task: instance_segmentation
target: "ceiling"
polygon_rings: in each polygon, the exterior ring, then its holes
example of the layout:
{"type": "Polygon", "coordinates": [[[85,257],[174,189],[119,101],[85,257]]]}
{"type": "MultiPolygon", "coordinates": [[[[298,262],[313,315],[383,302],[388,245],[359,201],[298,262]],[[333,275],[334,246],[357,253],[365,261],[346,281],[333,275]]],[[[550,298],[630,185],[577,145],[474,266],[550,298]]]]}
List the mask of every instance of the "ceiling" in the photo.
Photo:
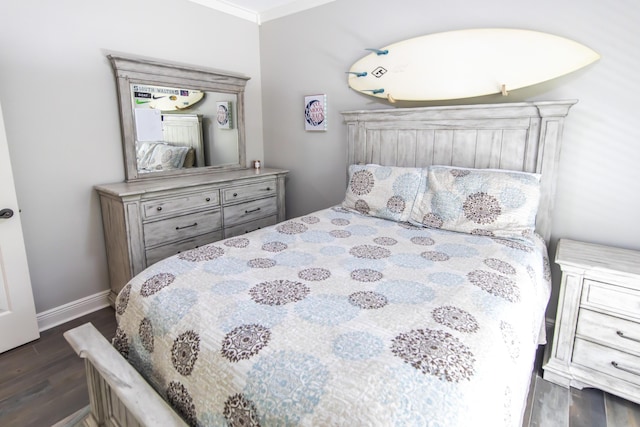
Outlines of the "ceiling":
{"type": "Polygon", "coordinates": [[[267,21],[316,7],[336,0],[191,0],[191,1],[217,10],[226,13],[260,24],[267,21]]]}

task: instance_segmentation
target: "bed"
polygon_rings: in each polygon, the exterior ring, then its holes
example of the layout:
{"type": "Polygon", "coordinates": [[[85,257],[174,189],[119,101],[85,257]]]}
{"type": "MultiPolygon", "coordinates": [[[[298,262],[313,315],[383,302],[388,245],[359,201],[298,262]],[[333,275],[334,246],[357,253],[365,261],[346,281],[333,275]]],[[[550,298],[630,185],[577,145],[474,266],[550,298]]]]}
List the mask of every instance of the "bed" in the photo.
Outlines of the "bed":
{"type": "Polygon", "coordinates": [[[64,334],[86,364],[91,404],[86,425],[404,425],[408,426],[521,425],[536,349],[544,340],[544,314],[552,286],[547,248],[563,122],[575,100],[376,110],[343,112],[347,129],[347,183],[344,202],[240,237],[230,238],[159,261],[128,282],[115,303],[118,327],[111,345],[89,323],[64,334]]]}

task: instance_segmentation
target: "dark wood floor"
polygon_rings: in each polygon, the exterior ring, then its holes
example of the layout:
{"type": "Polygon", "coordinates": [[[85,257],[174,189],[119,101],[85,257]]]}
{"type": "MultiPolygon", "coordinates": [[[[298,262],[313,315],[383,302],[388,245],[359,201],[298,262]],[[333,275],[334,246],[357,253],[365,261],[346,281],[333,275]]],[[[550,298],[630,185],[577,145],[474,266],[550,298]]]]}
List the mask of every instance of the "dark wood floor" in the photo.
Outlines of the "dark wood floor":
{"type": "MultiPolygon", "coordinates": [[[[44,332],[40,339],[0,355],[0,426],[39,427],[50,426],[88,405],[88,399],[83,361],[76,356],[61,334],[66,331],[89,321],[109,340],[113,337],[115,330],[114,310],[106,308],[44,332]]],[[[595,389],[571,390],[552,384],[542,379],[540,363],[542,356],[541,351],[532,376],[532,385],[523,427],[640,427],[640,406],[595,389]]]]}
{"type": "Polygon", "coordinates": [[[0,426],[31,427],[48,427],[89,404],[83,361],[77,356],[62,335],[66,331],[87,322],[92,322],[100,332],[110,340],[115,332],[115,311],[109,307],[43,332],[40,339],[4,353],[0,355],[0,426]]]}
{"type": "MultiPolygon", "coordinates": [[[[542,366],[544,348],[540,346],[537,357],[536,365],[532,374],[531,384],[527,406],[523,422],[523,427],[640,427],[640,405],[628,401],[597,389],[586,388],[582,390],[564,388],[544,380],[542,366]]],[[[548,333],[549,340],[552,334],[548,333]]]]}

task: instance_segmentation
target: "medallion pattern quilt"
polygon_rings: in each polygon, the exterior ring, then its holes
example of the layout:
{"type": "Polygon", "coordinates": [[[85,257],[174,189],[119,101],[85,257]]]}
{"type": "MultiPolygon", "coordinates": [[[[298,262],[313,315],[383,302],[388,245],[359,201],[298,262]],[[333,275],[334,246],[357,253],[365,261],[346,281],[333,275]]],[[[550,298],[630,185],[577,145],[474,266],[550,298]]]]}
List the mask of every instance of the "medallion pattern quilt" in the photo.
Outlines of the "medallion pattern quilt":
{"type": "Polygon", "coordinates": [[[113,344],[190,425],[273,426],[424,426],[519,426],[545,310],[550,292],[550,270],[545,244],[539,237],[505,239],[421,227],[373,217],[335,207],[291,220],[241,237],[227,239],[168,258],[148,268],[126,285],[116,301],[118,327],[113,344]]]}

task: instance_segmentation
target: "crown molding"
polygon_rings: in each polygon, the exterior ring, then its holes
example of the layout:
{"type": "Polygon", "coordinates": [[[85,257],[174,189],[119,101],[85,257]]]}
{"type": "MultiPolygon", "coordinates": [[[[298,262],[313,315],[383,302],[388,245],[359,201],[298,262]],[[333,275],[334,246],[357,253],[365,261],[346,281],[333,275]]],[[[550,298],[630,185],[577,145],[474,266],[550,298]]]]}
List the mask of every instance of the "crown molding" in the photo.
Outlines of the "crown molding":
{"type": "Polygon", "coordinates": [[[266,10],[261,13],[256,11],[244,8],[223,0],[189,0],[191,1],[216,10],[253,22],[259,25],[265,22],[276,19],[302,11],[320,6],[324,4],[332,2],[337,0],[296,0],[281,6],[276,7],[266,10]]]}
{"type": "Polygon", "coordinates": [[[259,15],[260,23],[262,23],[289,15],[309,9],[315,8],[324,4],[330,3],[337,0],[297,0],[279,7],[266,10],[259,15]]]}
{"type": "Polygon", "coordinates": [[[260,23],[260,16],[257,12],[250,10],[228,3],[224,1],[216,0],[189,0],[191,1],[216,10],[253,22],[259,25],[260,23]]]}

